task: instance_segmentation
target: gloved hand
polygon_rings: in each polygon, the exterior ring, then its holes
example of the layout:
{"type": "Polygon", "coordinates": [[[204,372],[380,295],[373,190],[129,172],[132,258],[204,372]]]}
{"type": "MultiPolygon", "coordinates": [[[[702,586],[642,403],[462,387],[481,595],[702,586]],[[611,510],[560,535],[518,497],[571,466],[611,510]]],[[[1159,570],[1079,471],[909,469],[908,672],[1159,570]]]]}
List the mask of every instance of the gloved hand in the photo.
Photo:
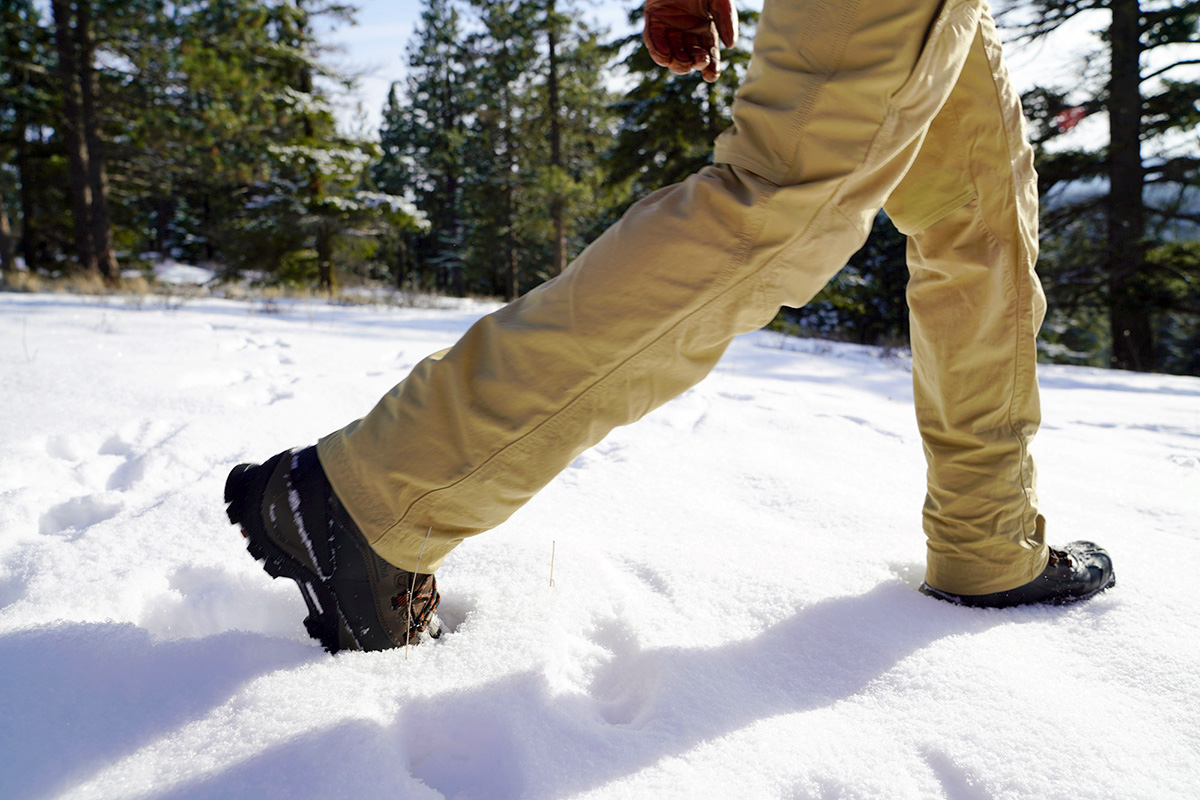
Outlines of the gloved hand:
{"type": "Polygon", "coordinates": [[[725,47],[731,47],[737,39],[738,21],[731,0],[646,0],[644,11],[644,24],[643,39],[654,62],[678,74],[685,74],[694,69],[702,71],[703,78],[710,83],[718,79],[721,71],[718,38],[725,47]]]}

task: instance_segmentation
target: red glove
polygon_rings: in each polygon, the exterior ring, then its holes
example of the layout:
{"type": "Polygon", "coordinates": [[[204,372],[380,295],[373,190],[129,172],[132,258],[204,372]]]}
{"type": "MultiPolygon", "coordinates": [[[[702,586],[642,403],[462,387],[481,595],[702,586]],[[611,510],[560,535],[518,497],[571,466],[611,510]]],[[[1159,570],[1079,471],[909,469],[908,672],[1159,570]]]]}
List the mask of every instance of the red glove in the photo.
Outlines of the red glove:
{"type": "Polygon", "coordinates": [[[678,74],[686,74],[694,69],[702,71],[703,78],[710,83],[717,80],[721,72],[718,39],[726,47],[732,47],[738,36],[737,16],[732,6],[732,0],[645,0],[643,39],[654,62],[678,74]]]}

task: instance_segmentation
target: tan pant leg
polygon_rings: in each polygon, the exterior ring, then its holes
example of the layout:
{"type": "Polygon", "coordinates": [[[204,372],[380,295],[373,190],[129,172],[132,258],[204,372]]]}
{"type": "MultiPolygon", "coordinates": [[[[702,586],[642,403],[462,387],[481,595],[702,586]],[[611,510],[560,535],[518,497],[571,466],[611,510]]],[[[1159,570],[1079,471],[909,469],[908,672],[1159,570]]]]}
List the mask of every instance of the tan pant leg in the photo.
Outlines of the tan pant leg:
{"type": "Polygon", "coordinates": [[[899,229],[909,235],[911,337],[916,411],[928,463],[928,489],[923,522],[928,539],[927,583],[948,592],[978,594],[1010,589],[1032,580],[1045,566],[1047,555],[1036,498],[1034,464],[1028,448],[1040,422],[1035,340],[1046,306],[1034,268],[1037,252],[1037,196],[1032,151],[1027,143],[1020,104],[1001,60],[1000,45],[990,18],[984,17],[955,90],[930,128],[916,161],[885,207],[899,229]]]}
{"type": "MultiPolygon", "coordinates": [[[[751,67],[735,108],[735,127],[718,144],[716,166],[645,198],[579,256],[563,275],[475,324],[451,350],[423,362],[364,418],[321,440],[318,452],[335,490],[381,557],[410,570],[433,571],[462,539],[500,524],[586,448],[696,383],[711,369],[733,336],[765,325],[782,305],[803,305],[861,244],[877,210],[905,173],[928,126],[954,85],[981,16],[979,0],[767,0],[751,67]]],[[[727,558],[743,557],[732,547],[727,558]]]]}

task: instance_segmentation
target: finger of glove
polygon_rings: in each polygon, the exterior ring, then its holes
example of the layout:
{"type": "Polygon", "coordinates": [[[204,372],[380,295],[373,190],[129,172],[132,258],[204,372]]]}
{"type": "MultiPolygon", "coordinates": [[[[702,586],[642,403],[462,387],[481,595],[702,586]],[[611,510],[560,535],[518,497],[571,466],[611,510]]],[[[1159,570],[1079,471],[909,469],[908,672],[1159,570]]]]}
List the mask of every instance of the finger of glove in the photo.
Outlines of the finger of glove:
{"type": "Polygon", "coordinates": [[[643,33],[644,43],[654,63],[662,67],[667,67],[671,64],[670,45],[666,38],[666,29],[654,18],[646,17],[643,33]]]}
{"type": "Polygon", "coordinates": [[[731,47],[736,43],[738,36],[738,17],[731,0],[710,0],[710,16],[715,25],[715,31],[724,47],[731,47]]]}
{"type": "Polygon", "coordinates": [[[714,45],[706,56],[706,63],[702,68],[702,76],[706,82],[714,82],[721,76],[721,65],[719,49],[714,45]]]}
{"type": "Polygon", "coordinates": [[[664,23],[656,17],[647,17],[643,37],[652,59],[657,65],[670,68],[677,73],[681,66],[686,73],[694,62],[694,45],[689,43],[689,33],[664,23]]]}
{"type": "Polygon", "coordinates": [[[673,64],[679,65],[685,73],[698,65],[703,66],[707,61],[707,48],[699,41],[695,35],[687,31],[677,30],[669,30],[667,35],[673,64]]]}
{"type": "MultiPolygon", "coordinates": [[[[643,39],[653,61],[660,66],[666,67],[676,74],[685,74],[695,69],[712,76],[709,80],[714,79],[719,72],[719,56],[716,27],[711,19],[687,13],[677,13],[661,16],[656,13],[647,13],[644,18],[643,39]]],[[[673,7],[667,11],[677,11],[673,7]]]]}

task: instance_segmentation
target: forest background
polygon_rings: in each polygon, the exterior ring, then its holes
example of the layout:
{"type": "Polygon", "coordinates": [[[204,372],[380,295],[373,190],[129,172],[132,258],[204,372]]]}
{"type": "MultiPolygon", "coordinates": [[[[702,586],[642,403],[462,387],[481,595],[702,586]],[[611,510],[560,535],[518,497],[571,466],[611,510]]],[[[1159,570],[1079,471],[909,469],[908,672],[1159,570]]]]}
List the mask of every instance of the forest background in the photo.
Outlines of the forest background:
{"type": "MultiPolygon", "coordinates": [[[[327,0],[229,0],[173,3],[151,0],[0,0],[0,269],[10,290],[64,284],[113,291],[153,281],[154,265],[166,259],[208,265],[224,280],[336,292],[341,284],[384,283],[403,291],[512,298],[560,272],[574,255],[639,197],[710,163],[712,139],[729,123],[733,95],[749,60],[757,12],[741,8],[742,37],[718,83],[671,75],[649,62],[633,24],[598,25],[596,7],[574,0],[421,0],[413,34],[394,43],[406,66],[377,115],[338,113],[360,101],[362,81],[328,45],[356,23],[356,8],[327,0]]],[[[1022,95],[1038,160],[1042,202],[1041,271],[1051,305],[1040,348],[1045,360],[1200,375],[1200,0],[1015,0],[996,9],[1011,48],[1050,56],[1045,43],[1069,28],[1085,36],[1066,70],[1050,70],[1022,95]]],[[[774,326],[789,332],[899,347],[907,343],[905,240],[882,215],[869,240],[819,297],[802,310],[783,309],[774,326]]],[[[617,6],[633,22],[641,7],[633,0],[604,7],[610,20],[617,6]]]]}

